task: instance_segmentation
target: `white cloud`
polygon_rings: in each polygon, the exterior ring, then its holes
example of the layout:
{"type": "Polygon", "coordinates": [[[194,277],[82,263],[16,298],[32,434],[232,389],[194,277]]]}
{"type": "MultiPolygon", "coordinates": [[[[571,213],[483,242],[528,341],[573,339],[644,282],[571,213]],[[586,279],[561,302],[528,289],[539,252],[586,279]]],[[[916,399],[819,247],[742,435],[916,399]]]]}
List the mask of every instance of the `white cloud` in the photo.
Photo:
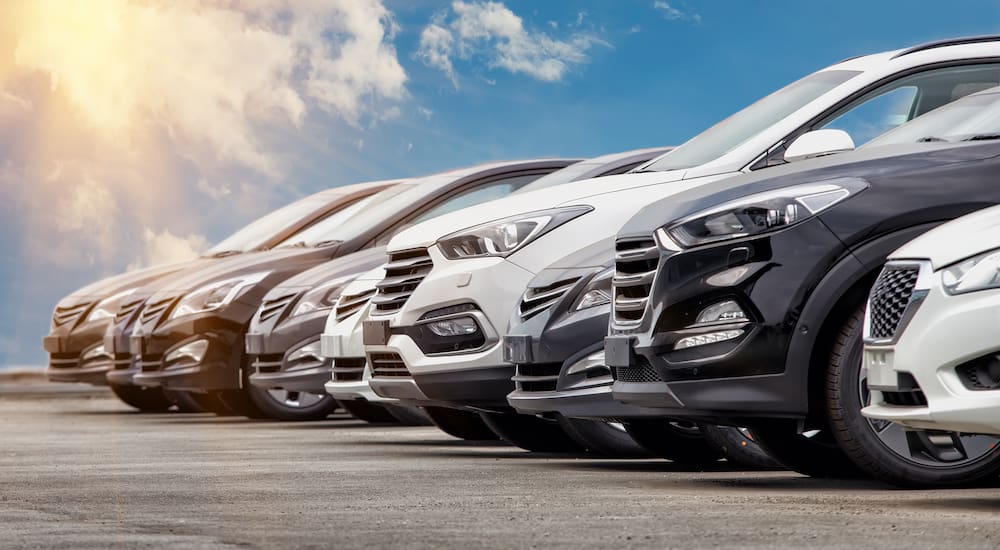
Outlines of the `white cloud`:
{"type": "Polygon", "coordinates": [[[168,230],[158,232],[146,226],[143,231],[144,250],[141,256],[128,265],[128,271],[152,265],[173,263],[193,259],[209,247],[207,239],[203,235],[193,234],[185,236],[175,235],[168,230]]]}
{"type": "Polygon", "coordinates": [[[418,49],[415,56],[427,66],[444,72],[454,86],[458,89],[458,82],[451,59],[454,39],[450,31],[436,23],[430,23],[421,32],[418,49]]]}
{"type": "Polygon", "coordinates": [[[422,106],[417,106],[417,113],[424,118],[429,121],[433,116],[434,112],[430,109],[422,106]]]}
{"type": "MultiPolygon", "coordinates": [[[[457,79],[453,61],[455,57],[465,60],[484,58],[489,67],[502,69],[514,74],[522,73],[541,81],[560,81],[572,67],[585,63],[588,59],[586,53],[593,45],[606,43],[590,35],[575,33],[562,39],[554,38],[544,32],[526,29],[522,19],[500,2],[455,0],[452,4],[450,21],[447,13],[438,15],[422,30],[417,57],[428,66],[443,71],[457,88],[457,79]]],[[[577,15],[579,23],[586,14],[582,12],[577,15]]]]}
{"type": "Polygon", "coordinates": [[[362,117],[379,111],[380,102],[404,98],[406,75],[389,40],[396,26],[380,0],[340,0],[329,2],[266,0],[244,4],[185,0],[174,2],[130,2],[126,0],[96,0],[68,4],[57,0],[37,0],[6,9],[2,16],[10,18],[16,44],[14,57],[17,67],[49,74],[53,87],[62,91],[96,129],[119,139],[139,127],[163,129],[173,144],[199,163],[235,163],[273,176],[279,173],[273,154],[262,144],[256,123],[300,125],[309,107],[317,108],[357,126],[362,117]]]}
{"type": "Polygon", "coordinates": [[[690,20],[697,24],[701,22],[701,17],[699,14],[682,10],[664,0],[656,0],[653,4],[653,8],[660,12],[661,16],[669,20],[690,20]]]}
{"type": "Polygon", "coordinates": [[[199,178],[196,185],[198,190],[214,200],[220,200],[230,195],[232,191],[230,187],[224,183],[214,185],[209,183],[205,177],[199,178]]]}
{"type": "Polygon", "coordinates": [[[638,25],[634,25],[627,30],[628,34],[633,34],[641,32],[642,28],[638,25]]]}

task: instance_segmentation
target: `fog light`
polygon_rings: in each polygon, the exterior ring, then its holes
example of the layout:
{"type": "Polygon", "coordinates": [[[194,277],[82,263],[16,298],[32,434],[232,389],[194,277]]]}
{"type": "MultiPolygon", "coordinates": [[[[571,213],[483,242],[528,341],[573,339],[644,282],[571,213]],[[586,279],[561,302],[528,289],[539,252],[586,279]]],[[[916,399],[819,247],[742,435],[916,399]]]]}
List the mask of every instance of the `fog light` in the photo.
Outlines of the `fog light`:
{"type": "Polygon", "coordinates": [[[110,355],[106,352],[106,348],[103,344],[99,344],[83,353],[81,359],[84,361],[95,359],[99,357],[107,357],[110,355]]]}
{"type": "Polygon", "coordinates": [[[201,339],[185,344],[169,352],[165,355],[164,362],[169,363],[183,359],[187,359],[195,363],[200,363],[206,354],[209,344],[207,340],[201,339]]]}
{"type": "Polygon", "coordinates": [[[576,374],[596,368],[602,368],[607,369],[605,361],[605,353],[603,349],[585,357],[570,366],[567,370],[567,374],[576,374]]]}
{"type": "Polygon", "coordinates": [[[688,337],[679,340],[675,345],[676,350],[684,349],[714,343],[730,340],[737,338],[742,334],[742,330],[729,330],[688,337]]]}
{"type": "Polygon", "coordinates": [[[577,311],[611,303],[611,298],[605,291],[597,289],[589,291],[582,296],[576,308],[577,311]]]}
{"type": "Polygon", "coordinates": [[[299,348],[288,355],[288,362],[294,362],[308,359],[312,361],[319,362],[323,362],[322,353],[322,348],[321,343],[319,340],[311,342],[299,348]]]}
{"type": "Polygon", "coordinates": [[[431,322],[427,324],[429,330],[437,336],[446,337],[464,336],[474,334],[479,331],[478,325],[474,319],[470,317],[459,317],[455,318],[431,322]]]}
{"type": "Polygon", "coordinates": [[[727,301],[716,303],[702,310],[698,315],[696,320],[696,324],[705,324],[721,322],[735,322],[747,320],[746,314],[735,301],[727,300],[727,301]]]}

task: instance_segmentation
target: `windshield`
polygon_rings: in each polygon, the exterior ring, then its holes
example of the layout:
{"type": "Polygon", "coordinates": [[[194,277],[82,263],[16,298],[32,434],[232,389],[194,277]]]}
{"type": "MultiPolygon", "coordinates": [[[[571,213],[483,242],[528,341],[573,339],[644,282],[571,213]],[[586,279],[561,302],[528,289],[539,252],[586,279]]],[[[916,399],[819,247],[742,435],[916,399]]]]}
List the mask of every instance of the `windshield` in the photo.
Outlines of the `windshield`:
{"type": "Polygon", "coordinates": [[[559,170],[550,173],[535,180],[517,191],[519,193],[528,192],[551,187],[575,181],[581,176],[586,173],[601,165],[600,163],[593,163],[584,161],[573,164],[559,170]]]}
{"type": "Polygon", "coordinates": [[[339,210],[289,237],[276,246],[282,247],[289,246],[315,246],[344,240],[342,226],[347,220],[363,211],[388,200],[403,192],[409,185],[395,185],[378,193],[361,199],[339,210]]]}
{"type": "Polygon", "coordinates": [[[211,256],[227,253],[246,252],[258,249],[264,246],[279,233],[320,209],[329,205],[332,199],[329,195],[323,196],[319,194],[309,196],[296,201],[261,217],[239,230],[208,250],[204,255],[211,256]]]}
{"type": "Polygon", "coordinates": [[[860,73],[859,71],[831,70],[811,74],[761,99],[705,131],[643,168],[642,171],[668,171],[694,167],[717,159],[839,85],[860,73]]]}
{"type": "Polygon", "coordinates": [[[923,141],[958,141],[980,135],[1000,133],[1000,89],[995,89],[989,93],[979,94],[966,97],[927,113],[867,143],[863,148],[869,148],[892,144],[911,143],[923,141]]]}

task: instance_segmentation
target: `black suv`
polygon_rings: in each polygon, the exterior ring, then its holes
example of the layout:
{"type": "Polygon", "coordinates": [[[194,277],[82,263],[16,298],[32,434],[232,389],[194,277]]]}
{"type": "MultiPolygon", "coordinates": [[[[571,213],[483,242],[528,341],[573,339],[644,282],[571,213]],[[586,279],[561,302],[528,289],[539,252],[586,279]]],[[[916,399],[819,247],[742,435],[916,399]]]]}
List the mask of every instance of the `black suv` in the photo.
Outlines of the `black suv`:
{"type": "Polygon", "coordinates": [[[626,403],[661,408],[665,416],[751,426],[756,439],[771,455],[795,470],[817,476],[849,475],[860,470],[892,483],[910,486],[966,485],[994,476],[1000,469],[1000,447],[994,437],[905,430],[897,425],[864,419],[860,411],[869,398],[861,357],[864,307],[887,255],[912,238],[944,222],[1000,202],[1000,142],[1000,93],[997,88],[970,96],[918,118],[873,141],[857,152],[770,169],[765,174],[741,176],[685,192],[648,206],[625,225],[617,237],[610,336],[605,340],[606,358],[614,377],[613,396],[626,403]]]}

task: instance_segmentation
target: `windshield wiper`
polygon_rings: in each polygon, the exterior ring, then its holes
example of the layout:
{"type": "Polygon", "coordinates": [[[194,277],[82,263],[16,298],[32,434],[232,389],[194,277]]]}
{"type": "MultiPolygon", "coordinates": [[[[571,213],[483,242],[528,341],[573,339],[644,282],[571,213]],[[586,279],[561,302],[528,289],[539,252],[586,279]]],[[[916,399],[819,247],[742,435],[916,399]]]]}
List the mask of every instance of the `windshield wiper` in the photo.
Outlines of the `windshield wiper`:
{"type": "Polygon", "coordinates": [[[948,142],[948,140],[940,137],[932,136],[927,136],[915,140],[919,143],[938,142],[948,142]]]}
{"type": "Polygon", "coordinates": [[[963,140],[964,141],[982,141],[995,140],[1000,139],[1000,133],[985,133],[972,136],[963,140]]]}
{"type": "Polygon", "coordinates": [[[325,240],[315,243],[313,246],[316,248],[322,248],[337,245],[343,241],[337,240],[325,240]]]}

